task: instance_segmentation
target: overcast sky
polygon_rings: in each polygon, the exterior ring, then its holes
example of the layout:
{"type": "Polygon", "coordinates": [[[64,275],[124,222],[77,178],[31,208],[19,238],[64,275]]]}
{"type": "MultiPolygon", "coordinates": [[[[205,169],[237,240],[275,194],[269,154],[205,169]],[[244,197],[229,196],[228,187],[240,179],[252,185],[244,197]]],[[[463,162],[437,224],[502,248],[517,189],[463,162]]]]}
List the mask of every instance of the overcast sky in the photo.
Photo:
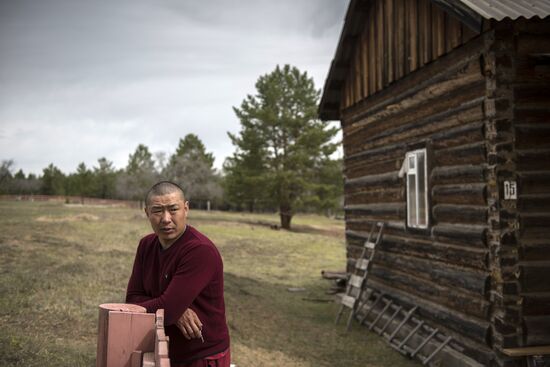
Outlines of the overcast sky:
{"type": "Polygon", "coordinates": [[[40,174],[49,163],[53,163],[66,173],[74,172],[80,161],[94,167],[99,157],[107,157],[118,168],[123,168],[138,144],[143,143],[153,152],[173,153],[180,138],[189,133],[197,134],[216,158],[215,166],[220,168],[224,159],[234,151],[226,131],[239,132],[240,125],[232,110],[249,94],[255,94],[254,84],[259,76],[271,72],[277,64],[292,64],[313,77],[317,88],[321,89],[334,54],[349,0],[105,0],[0,0],[0,160],[14,159],[15,169],[40,174]]]}

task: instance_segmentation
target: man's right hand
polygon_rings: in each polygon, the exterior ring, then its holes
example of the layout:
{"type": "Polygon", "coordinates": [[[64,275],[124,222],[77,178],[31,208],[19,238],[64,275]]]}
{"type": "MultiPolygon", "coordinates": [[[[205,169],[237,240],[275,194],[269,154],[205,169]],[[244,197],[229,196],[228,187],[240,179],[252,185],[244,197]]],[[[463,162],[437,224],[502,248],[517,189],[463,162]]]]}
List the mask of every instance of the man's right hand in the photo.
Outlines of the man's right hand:
{"type": "Polygon", "coordinates": [[[202,323],[195,312],[191,309],[187,308],[179,319],[176,324],[186,339],[202,338],[202,323]]]}

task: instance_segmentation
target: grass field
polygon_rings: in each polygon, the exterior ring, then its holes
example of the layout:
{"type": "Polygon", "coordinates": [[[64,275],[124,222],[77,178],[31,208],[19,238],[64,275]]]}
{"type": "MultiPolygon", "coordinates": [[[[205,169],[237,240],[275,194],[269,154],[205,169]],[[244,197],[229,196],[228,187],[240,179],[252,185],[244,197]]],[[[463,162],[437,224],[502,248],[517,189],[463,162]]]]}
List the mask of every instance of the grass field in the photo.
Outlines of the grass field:
{"type": "MultiPolygon", "coordinates": [[[[145,216],[136,209],[108,207],[70,206],[59,203],[0,202],[0,366],[95,366],[98,304],[110,302],[122,302],[137,243],[143,234],[150,232],[145,216]]],[[[227,315],[232,341],[232,360],[238,367],[257,366],[417,366],[415,362],[407,360],[391,349],[378,337],[357,326],[345,334],[343,322],[335,328],[334,321],[337,307],[325,293],[330,284],[320,278],[320,270],[342,270],[346,261],[343,239],[343,222],[316,216],[296,216],[293,223],[298,230],[292,232],[275,230],[255,222],[277,223],[276,215],[261,215],[192,211],[190,222],[216,242],[224,259],[227,315]],[[305,288],[304,292],[288,292],[289,287],[305,288]]]]}

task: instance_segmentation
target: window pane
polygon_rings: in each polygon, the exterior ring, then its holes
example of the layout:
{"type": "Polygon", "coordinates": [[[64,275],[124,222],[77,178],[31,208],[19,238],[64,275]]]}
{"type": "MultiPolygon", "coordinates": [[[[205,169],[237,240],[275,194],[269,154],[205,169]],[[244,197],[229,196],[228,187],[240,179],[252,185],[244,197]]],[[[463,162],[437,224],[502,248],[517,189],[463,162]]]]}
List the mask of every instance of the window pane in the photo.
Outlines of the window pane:
{"type": "Polygon", "coordinates": [[[408,221],[408,225],[412,227],[417,227],[416,203],[417,202],[416,195],[416,175],[410,174],[407,177],[407,205],[408,221]]]}
{"type": "Polygon", "coordinates": [[[417,161],[418,163],[417,168],[418,180],[417,178],[418,186],[418,222],[419,226],[425,227],[427,224],[427,189],[426,185],[425,156],[425,152],[420,150],[417,154],[417,161]]]}

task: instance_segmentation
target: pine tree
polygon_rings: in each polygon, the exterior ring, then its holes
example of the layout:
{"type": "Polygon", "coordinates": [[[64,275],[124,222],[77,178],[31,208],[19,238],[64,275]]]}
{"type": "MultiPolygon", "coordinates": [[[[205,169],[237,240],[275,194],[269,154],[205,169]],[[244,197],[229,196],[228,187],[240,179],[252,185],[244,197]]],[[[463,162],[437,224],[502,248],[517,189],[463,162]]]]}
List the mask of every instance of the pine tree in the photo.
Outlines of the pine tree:
{"type": "MultiPolygon", "coordinates": [[[[331,141],[337,132],[337,128],[329,128],[328,123],[317,119],[317,105],[320,93],[315,88],[313,78],[286,64],[283,68],[277,66],[273,72],[259,77],[256,86],[257,94],[253,96],[249,95],[242,102],[240,108],[233,108],[241,123],[240,137],[230,135],[237,150],[226,166],[228,180],[243,180],[245,189],[253,185],[254,180],[249,181],[247,177],[258,178],[257,184],[261,184],[265,197],[278,207],[282,228],[290,229],[291,220],[296,210],[305,204],[310,196],[324,184],[318,180],[319,168],[330,160],[329,156],[336,150],[337,145],[331,141]],[[257,167],[251,164],[257,159],[257,167]]],[[[242,196],[258,195],[257,191],[249,194],[243,190],[242,196]]]]}
{"type": "Polygon", "coordinates": [[[139,144],[134,153],[129,155],[129,158],[127,166],[123,173],[118,176],[117,183],[117,191],[119,196],[123,198],[137,200],[142,200],[147,191],[155,182],[158,178],[158,174],[155,169],[155,165],[148,147],[142,144],[139,144]]]}
{"type": "Polygon", "coordinates": [[[212,153],[206,152],[206,147],[197,135],[193,134],[188,134],[182,139],[180,139],[178,146],[174,154],[170,157],[169,162],[163,171],[162,176],[166,179],[176,182],[183,188],[187,199],[193,199],[195,203],[200,202],[215,201],[221,198],[221,187],[219,183],[219,178],[214,167],[214,157],[212,153]]]}
{"type": "Polygon", "coordinates": [[[52,163],[49,166],[43,169],[41,193],[45,195],[65,195],[66,191],[65,187],[66,179],[65,175],[52,163]]]}

